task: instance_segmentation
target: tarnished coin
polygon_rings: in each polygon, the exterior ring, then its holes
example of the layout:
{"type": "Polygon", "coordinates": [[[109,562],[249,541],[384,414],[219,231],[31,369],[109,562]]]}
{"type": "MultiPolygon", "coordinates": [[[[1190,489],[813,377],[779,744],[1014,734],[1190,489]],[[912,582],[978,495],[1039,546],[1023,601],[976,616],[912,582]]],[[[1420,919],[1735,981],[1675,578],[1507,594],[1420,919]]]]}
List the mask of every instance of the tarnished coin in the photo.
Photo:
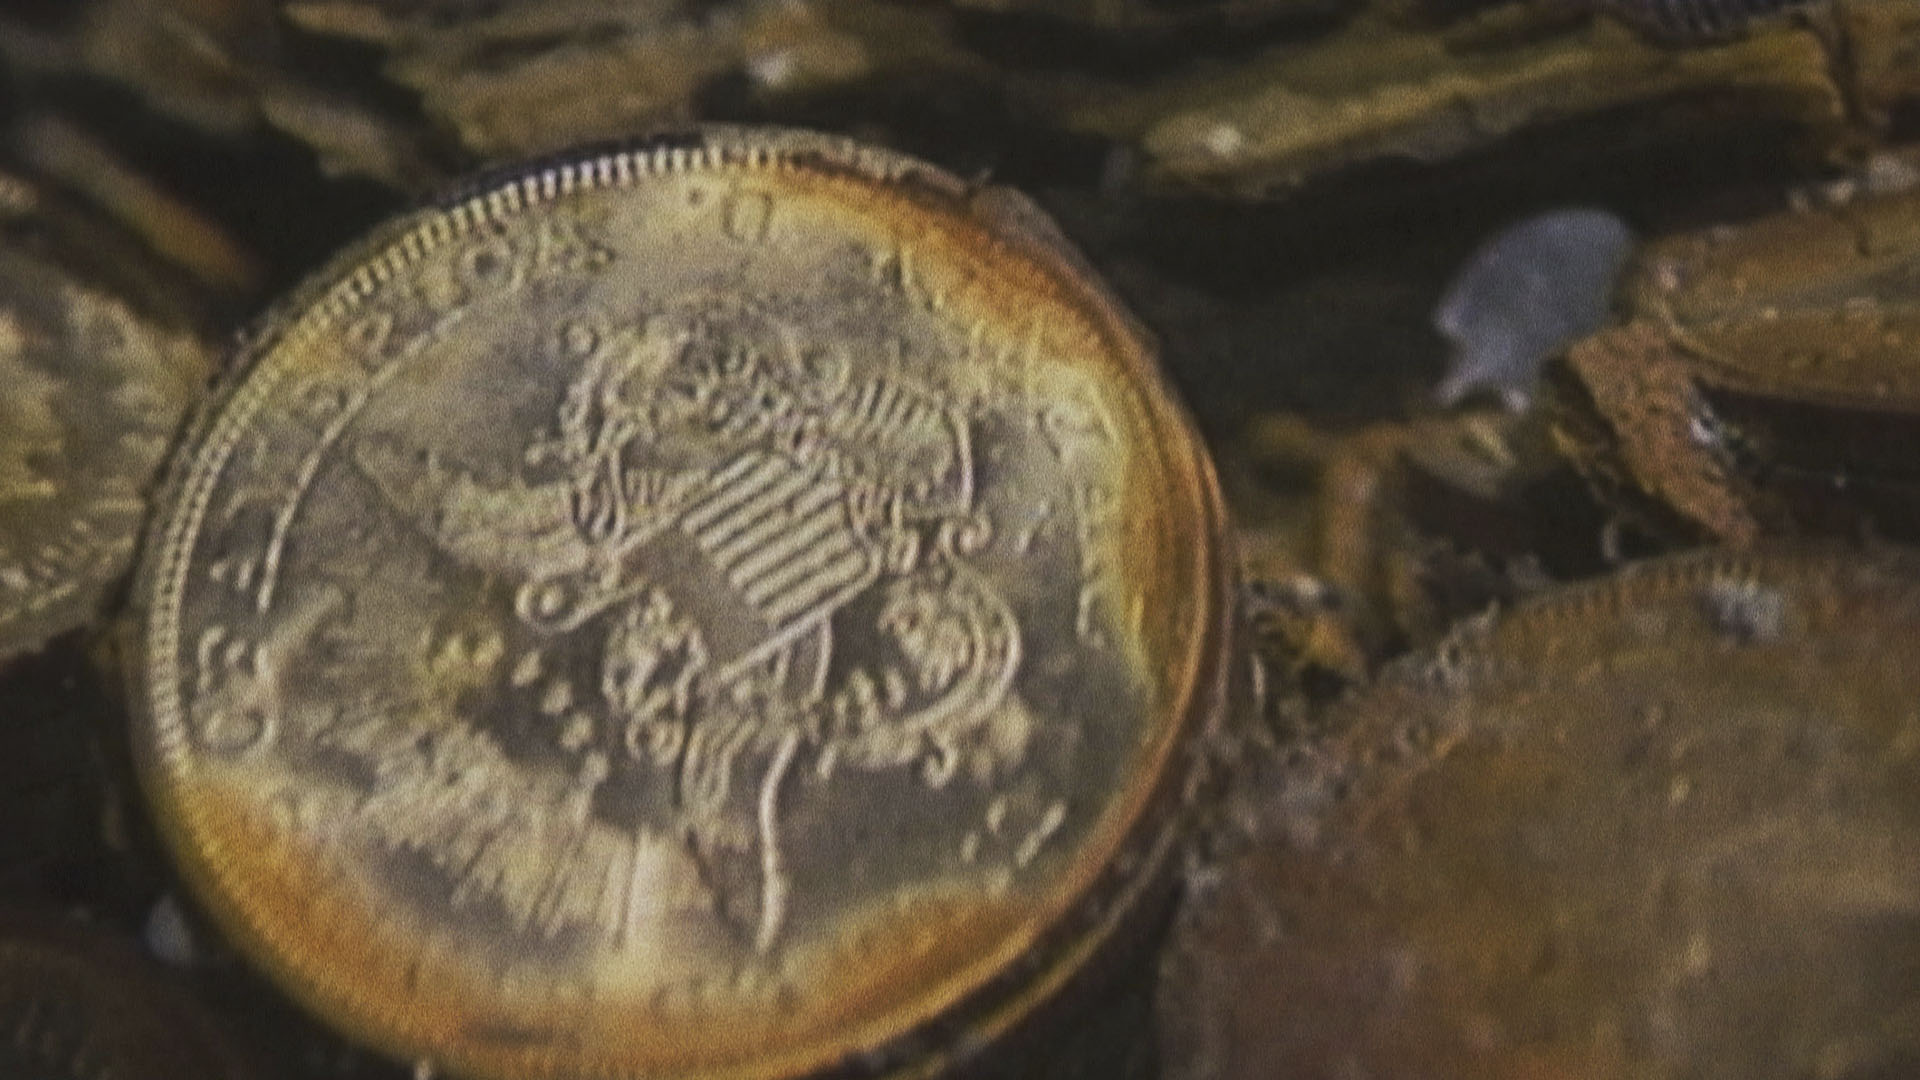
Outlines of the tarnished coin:
{"type": "MultiPolygon", "coordinates": [[[[1871,175],[1850,185],[1868,189],[1832,205],[1805,206],[1734,224],[1719,224],[1658,239],[1638,254],[1621,288],[1627,313],[1689,328],[1708,328],[1741,321],[1763,322],[1824,311],[1866,307],[1870,315],[1884,308],[1920,305],[1920,193],[1898,187],[1886,192],[1874,191],[1871,175]]],[[[1897,176],[1903,169],[1898,157],[1889,157],[1886,164],[1897,176]]]]}
{"type": "Polygon", "coordinates": [[[231,937],[318,1014],[387,1051],[479,1077],[759,1077],[931,1067],[1012,1027],[1115,932],[1164,861],[1195,774],[1190,738],[1222,707],[1228,585],[1212,471],[1137,333],[1029,204],[899,157],[816,136],[729,129],[533,168],[400,220],[324,272],[265,326],[186,452],[147,552],[137,740],[146,789],[182,869],[231,937]]]}
{"type": "Polygon", "coordinates": [[[0,175],[0,385],[0,591],[0,659],[19,654],[80,625],[99,610],[108,589],[128,571],[146,514],[149,489],[186,412],[211,374],[211,355],[197,336],[83,268],[96,253],[66,250],[62,244],[76,235],[49,218],[69,211],[52,207],[45,193],[27,181],[0,175]]]}
{"type": "Polygon", "coordinates": [[[1920,540],[1920,478],[1912,466],[1920,434],[1920,377],[1911,358],[1920,337],[1920,198],[1908,192],[1857,199],[1840,207],[1778,214],[1758,221],[1664,239],[1643,257],[1628,291],[1633,320],[1578,342],[1550,373],[1546,412],[1559,447],[1623,514],[1660,533],[1744,543],[1766,534],[1821,532],[1920,540]]]}
{"type": "Polygon", "coordinates": [[[1171,1077],[1727,1079],[1912,1076],[1920,1069],[1920,644],[1920,560],[1836,549],[1747,555],[1699,554],[1643,564],[1612,579],[1548,595],[1465,631],[1435,655],[1404,667],[1325,717],[1326,733],[1287,754],[1264,780],[1257,843],[1229,863],[1189,910],[1167,959],[1159,1004],[1171,1077]]]}
{"type": "Polygon", "coordinates": [[[104,1080],[123,1077],[141,1080],[238,1080],[251,1074],[246,1061],[209,1015],[193,1002],[191,992],[142,960],[131,946],[94,931],[46,919],[10,914],[0,924],[0,1075],[21,1080],[104,1080]]]}

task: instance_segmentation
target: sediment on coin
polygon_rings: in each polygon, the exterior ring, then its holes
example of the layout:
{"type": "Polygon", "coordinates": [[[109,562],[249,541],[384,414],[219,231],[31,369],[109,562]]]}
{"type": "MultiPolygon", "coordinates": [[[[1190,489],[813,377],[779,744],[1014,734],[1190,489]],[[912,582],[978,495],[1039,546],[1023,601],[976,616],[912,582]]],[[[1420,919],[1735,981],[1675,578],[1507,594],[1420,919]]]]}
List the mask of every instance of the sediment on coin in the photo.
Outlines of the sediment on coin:
{"type": "MultiPolygon", "coordinates": [[[[1543,427],[1531,418],[1488,412],[1470,412],[1407,422],[1383,422],[1348,433],[1318,432],[1300,418],[1275,415],[1250,425],[1243,453],[1262,468],[1290,467],[1304,475],[1311,494],[1287,505],[1287,515],[1301,532],[1285,542],[1269,527],[1246,531],[1249,573],[1284,581],[1310,574],[1343,600],[1346,628],[1365,669],[1399,651],[1436,642],[1458,619],[1536,588],[1550,575],[1563,579],[1597,574],[1605,564],[1599,549],[1603,516],[1549,449],[1543,427]]],[[[1316,628],[1318,653],[1335,640],[1316,628]]]]}
{"type": "MultiPolygon", "coordinates": [[[[1886,193],[1861,190],[1867,180],[1847,180],[1845,188],[1830,184],[1825,201],[1781,206],[1776,212],[1741,222],[1719,224],[1666,236],[1649,243],[1635,256],[1622,284],[1622,304],[1631,315],[1669,320],[1689,328],[1744,319],[1770,320],[1785,314],[1846,309],[1857,311],[1920,307],[1920,187],[1903,190],[1890,177],[1886,193]]],[[[1887,153],[1881,174],[1897,171],[1909,159],[1887,153]]]]}

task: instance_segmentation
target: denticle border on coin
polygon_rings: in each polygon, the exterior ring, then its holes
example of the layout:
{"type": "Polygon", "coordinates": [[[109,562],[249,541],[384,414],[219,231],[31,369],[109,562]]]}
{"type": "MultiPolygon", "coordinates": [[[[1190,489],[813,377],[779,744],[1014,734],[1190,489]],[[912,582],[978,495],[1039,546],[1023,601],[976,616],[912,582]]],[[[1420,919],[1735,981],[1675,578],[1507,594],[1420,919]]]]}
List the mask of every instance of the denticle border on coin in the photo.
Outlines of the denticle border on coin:
{"type": "MultiPolygon", "coordinates": [[[[452,1067],[491,1071],[506,1063],[547,1075],[557,1068],[652,1068],[675,1073],[777,1076],[841,1067],[858,1072],[934,1068],[944,1054],[991,1042],[1061,988],[1136,909],[1140,896],[1162,879],[1167,854],[1203,779],[1198,745],[1230,706],[1231,568],[1223,555],[1223,514],[1211,466],[1182,411],[1166,392],[1143,336],[1035,209],[1008,193],[969,187],[921,163],[835,138],[749,129],[705,130],[514,169],[396,221],[335,261],[260,323],[179,453],[152,532],[135,598],[142,616],[142,654],[132,666],[139,769],[169,846],[222,925],[293,994],[356,1035],[400,1055],[440,1055],[452,1067]],[[266,811],[188,781],[188,718],[182,703],[182,648],[221,654],[228,644],[181,640],[180,610],[200,529],[239,432],[283,377],[268,359],[319,342],[327,332],[366,331],[360,346],[377,350],[393,327],[346,323],[348,316],[435,249],[559,200],[704,171],[749,177],[758,174],[830,188],[860,215],[890,215],[894,233],[938,245],[945,256],[1008,274],[1008,281],[965,280],[967,305],[1029,326],[1029,348],[1041,340],[1040,320],[1020,321],[1020,313],[1045,303],[1060,311],[1080,356],[1096,356],[1098,382],[1128,410],[1116,451],[1130,461],[1129,478],[1157,480],[1113,494],[1108,525],[1091,546],[1118,553],[1104,573],[1136,589],[1123,616],[1135,671],[1149,671],[1138,740],[1113,773],[1133,780],[1126,790],[1097,792],[1076,863],[1063,867],[1030,911],[1018,911],[997,946],[951,968],[938,980],[912,980],[909,999],[866,1011],[848,1031],[807,1033],[753,1062],[734,1059],[716,1047],[681,1048],[660,1059],[618,1057],[618,1048],[587,1060],[554,1051],[539,1058],[491,1047],[433,1045],[434,1021],[395,1016],[393,1007],[423,1007],[394,972],[373,972],[378,955],[363,955],[362,987],[338,970],[341,960],[295,955],[288,931],[252,906],[274,901],[234,895],[234,858],[206,842],[209,829],[271,848],[279,824],[247,811],[266,811]]],[[[684,683],[665,696],[634,673],[659,674],[661,648],[683,641],[666,631],[673,613],[648,598],[634,598],[625,580],[577,575],[569,582],[523,579],[512,603],[524,626],[570,628],[608,607],[613,595],[632,602],[608,639],[652,634],[649,658],[615,670],[612,643],[603,670],[603,692],[644,712],[688,691],[684,683]]],[[[397,462],[478,504],[486,502],[486,486],[406,447],[365,439],[354,462],[397,510],[412,506],[423,480],[398,480],[397,462]]],[[[566,430],[566,418],[618,394],[618,380],[586,374],[561,409],[561,433],[527,453],[596,456],[594,439],[566,430]]],[[[969,619],[982,635],[970,654],[983,663],[1000,652],[1007,679],[1018,666],[1020,628],[993,614],[1007,605],[984,594],[969,619]]],[[[567,497],[598,528],[627,529],[618,501],[588,478],[567,497]]],[[[742,917],[756,946],[781,934],[781,903],[766,887],[742,917]]],[[[849,556],[844,580],[807,581],[845,603],[880,571],[849,556]]],[[[778,469],[739,457],[709,477],[776,484],[778,469]]],[[[727,511],[723,500],[683,498],[682,528],[706,527],[727,511]]],[[[446,504],[427,501],[416,519],[445,551],[460,545],[444,528],[446,504]]],[[[682,746],[673,731],[630,723],[626,747],[640,758],[649,738],[682,746]]],[[[937,440],[943,451],[902,445],[903,455],[968,455],[968,436],[963,429],[937,440]]],[[[344,399],[315,396],[313,422],[322,430],[345,412],[344,399]]],[[[368,954],[374,945],[349,940],[357,925],[315,929],[332,944],[368,954]]],[[[911,392],[891,399],[884,388],[857,399],[860,410],[873,408],[876,394],[890,407],[914,409],[911,392]]],[[[973,480],[964,478],[952,499],[922,484],[913,498],[964,503],[973,480]]],[[[737,671],[760,655],[719,643],[713,649],[737,671]]],[[[902,625],[913,628],[913,590],[899,586],[902,625]]],[[[1064,811],[1047,807],[1032,836],[1048,835],[1064,811]]],[[[603,330],[561,337],[591,353],[603,330]]],[[[323,603],[292,618],[295,627],[329,617],[323,603]]],[[[753,324],[751,304],[727,302],[731,317],[753,324]]],[[[779,773],[793,753],[790,739],[772,752],[779,773]]],[[[262,567],[217,567],[217,574],[256,575],[262,567]]],[[[903,278],[913,271],[902,257],[884,269],[903,278]]],[[[308,463],[287,482],[309,483],[315,465],[308,463]]],[[[594,258],[589,243],[556,258],[594,258]]],[[[633,1038],[673,1041],[672,1033],[642,1031],[633,1038]]],[[[901,751],[876,744],[863,752],[886,758],[901,751]]],[[[833,438],[833,432],[806,428],[802,438],[833,438]]],[[[306,899],[289,883],[282,904],[306,899]]],[[[536,663],[521,666],[530,682],[541,677],[536,663]]],[[[834,528],[807,517],[794,528],[834,528]]],[[[257,715],[239,725],[276,723],[275,717],[257,715]]],[[[937,311],[946,298],[925,296],[928,311],[937,311]]],[[[942,541],[968,545],[964,528],[942,541]]],[[[476,274],[502,268],[475,263],[476,274]]],[[[236,671],[251,663],[239,650],[236,671]]],[[[289,528],[283,510],[274,528],[289,528]]],[[[247,730],[227,730],[241,743],[247,730]]],[[[762,829],[762,855],[772,847],[762,829]]]]}

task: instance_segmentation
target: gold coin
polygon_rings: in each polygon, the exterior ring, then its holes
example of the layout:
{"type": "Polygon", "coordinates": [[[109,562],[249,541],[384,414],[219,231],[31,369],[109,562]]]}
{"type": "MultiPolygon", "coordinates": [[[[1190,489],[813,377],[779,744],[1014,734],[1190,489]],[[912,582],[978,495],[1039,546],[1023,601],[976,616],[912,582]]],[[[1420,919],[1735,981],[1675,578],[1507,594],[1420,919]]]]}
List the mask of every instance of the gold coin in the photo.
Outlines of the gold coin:
{"type": "Polygon", "coordinates": [[[1575,344],[1550,374],[1544,412],[1556,443],[1620,515],[1658,534],[1745,544],[1762,535],[1875,535],[1911,543],[1920,539],[1920,486],[1912,467],[1914,442],[1920,438],[1920,370],[1911,360],[1920,327],[1920,193],[1894,191],[1664,238],[1643,252],[1623,291],[1630,320],[1575,344]]]}
{"type": "Polygon", "coordinates": [[[97,615],[109,590],[131,567],[152,484],[185,414],[211,374],[211,353],[180,321],[136,299],[138,288],[120,289],[89,270],[96,252],[72,249],[77,240],[106,231],[98,222],[68,220],[76,211],[53,203],[44,191],[28,181],[0,175],[0,386],[0,582],[0,660],[32,649],[97,615]]]}
{"type": "Polygon", "coordinates": [[[1229,587],[1213,473],[1139,334],[1030,204],[1004,192],[975,190],[912,160],[821,136],[719,129],[502,176],[396,222],[325,271],[264,327],[184,456],[145,559],[138,746],[146,788],[181,867],[230,936],[314,1011],[388,1052],[478,1077],[782,1077],[853,1063],[868,1072],[931,1067],[1010,1028],[1111,937],[1159,874],[1195,780],[1191,738],[1222,709],[1229,587]]]}
{"type": "Polygon", "coordinates": [[[1920,1062],[1920,643],[1920,559],[1830,548],[1732,555],[1714,552],[1644,563],[1612,579],[1547,595],[1470,629],[1324,717],[1327,734],[1293,749],[1265,781],[1258,842],[1228,863],[1189,911],[1168,955],[1159,1003],[1173,1078],[1388,1076],[1672,1080],[1909,1076],[1920,1062]]]}
{"type": "Polygon", "coordinates": [[[1656,534],[1743,544],[1765,535],[1875,535],[1907,542],[1920,541],[1920,486],[1913,469],[1913,448],[1920,435],[1920,370],[1911,359],[1920,324],[1920,192],[1864,194],[1839,206],[1785,212],[1737,226],[1721,226],[1662,239],[1642,254],[1625,290],[1629,320],[1572,345],[1563,363],[1550,367],[1543,412],[1555,443],[1621,516],[1656,534]]]}

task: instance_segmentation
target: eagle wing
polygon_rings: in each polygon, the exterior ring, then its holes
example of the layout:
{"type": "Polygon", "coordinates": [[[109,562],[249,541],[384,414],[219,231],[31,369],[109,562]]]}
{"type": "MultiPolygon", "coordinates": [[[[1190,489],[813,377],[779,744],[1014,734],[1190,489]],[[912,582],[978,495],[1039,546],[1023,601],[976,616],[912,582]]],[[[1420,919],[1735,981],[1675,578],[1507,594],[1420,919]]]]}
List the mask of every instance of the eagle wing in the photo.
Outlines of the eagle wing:
{"type": "Polygon", "coordinates": [[[573,522],[571,487],[565,482],[531,485],[515,480],[501,486],[489,486],[469,473],[447,465],[430,452],[409,451],[391,439],[360,440],[351,456],[356,466],[397,513],[448,555],[474,568],[519,580],[576,572],[588,564],[593,548],[573,522]]]}

